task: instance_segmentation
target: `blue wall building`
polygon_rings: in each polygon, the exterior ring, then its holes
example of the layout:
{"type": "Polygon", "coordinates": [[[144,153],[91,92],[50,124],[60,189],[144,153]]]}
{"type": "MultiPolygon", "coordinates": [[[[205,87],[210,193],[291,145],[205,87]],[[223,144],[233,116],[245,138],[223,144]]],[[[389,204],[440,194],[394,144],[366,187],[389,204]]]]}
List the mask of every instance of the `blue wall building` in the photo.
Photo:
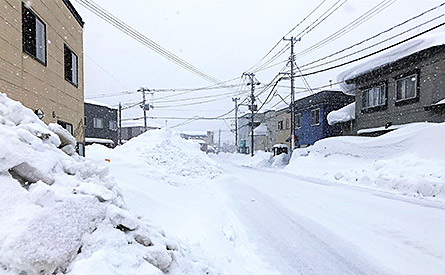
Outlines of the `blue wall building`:
{"type": "Polygon", "coordinates": [[[305,147],[313,144],[317,141],[323,138],[341,135],[342,131],[340,126],[331,126],[328,124],[327,117],[328,113],[332,111],[337,110],[355,101],[354,96],[350,96],[345,94],[340,91],[322,91],[295,101],[295,131],[296,147],[305,147]]]}

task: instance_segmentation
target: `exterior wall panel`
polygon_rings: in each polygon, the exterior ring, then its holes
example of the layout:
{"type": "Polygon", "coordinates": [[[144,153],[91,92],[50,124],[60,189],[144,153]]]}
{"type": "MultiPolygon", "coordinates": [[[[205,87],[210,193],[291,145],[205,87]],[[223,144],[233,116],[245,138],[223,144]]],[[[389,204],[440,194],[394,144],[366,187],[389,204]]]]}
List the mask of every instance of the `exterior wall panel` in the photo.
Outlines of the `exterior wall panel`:
{"type": "Polygon", "coordinates": [[[75,137],[78,142],[84,142],[83,109],[83,31],[82,27],[64,3],[59,0],[52,1],[34,0],[29,8],[33,11],[46,26],[46,66],[22,51],[22,1],[16,0],[6,0],[5,4],[0,6],[0,64],[0,92],[4,92],[10,97],[15,100],[21,101],[23,105],[34,110],[38,108],[42,109],[45,114],[43,121],[47,123],[55,123],[59,120],[72,124],[75,137]],[[64,43],[78,56],[78,88],[65,80],[64,73],[64,43]]]}

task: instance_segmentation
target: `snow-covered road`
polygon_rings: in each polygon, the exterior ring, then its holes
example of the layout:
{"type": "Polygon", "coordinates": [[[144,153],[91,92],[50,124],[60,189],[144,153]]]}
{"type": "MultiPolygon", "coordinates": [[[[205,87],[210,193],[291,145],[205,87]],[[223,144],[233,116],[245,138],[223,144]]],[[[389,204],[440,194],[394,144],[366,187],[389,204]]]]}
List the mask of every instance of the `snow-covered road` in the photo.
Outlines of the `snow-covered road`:
{"type": "Polygon", "coordinates": [[[219,182],[231,199],[233,208],[245,226],[251,242],[255,244],[257,251],[262,259],[268,262],[283,274],[442,274],[445,269],[445,239],[442,232],[445,227],[445,211],[442,206],[420,201],[404,201],[392,195],[338,185],[317,183],[297,179],[293,176],[281,172],[237,167],[225,162],[224,168],[227,173],[219,182]]]}
{"type": "Polygon", "coordinates": [[[213,273],[222,274],[443,274],[445,267],[445,208],[443,204],[421,199],[409,198],[388,193],[311,179],[277,170],[240,167],[218,156],[214,157],[224,172],[213,179],[184,177],[180,178],[158,177],[155,171],[149,171],[143,163],[119,157],[115,157],[109,164],[111,173],[117,180],[128,206],[139,215],[146,217],[154,224],[164,228],[169,237],[176,237],[194,255],[204,262],[208,262],[213,273]]]}

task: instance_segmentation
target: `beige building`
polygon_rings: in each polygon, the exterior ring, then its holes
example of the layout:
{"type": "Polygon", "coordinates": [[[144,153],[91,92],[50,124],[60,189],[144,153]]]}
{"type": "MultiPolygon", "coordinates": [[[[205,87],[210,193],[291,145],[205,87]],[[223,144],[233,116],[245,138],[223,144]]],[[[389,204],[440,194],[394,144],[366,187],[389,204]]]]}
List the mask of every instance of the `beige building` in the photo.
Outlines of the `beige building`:
{"type": "Polygon", "coordinates": [[[9,0],[2,0],[0,7],[0,92],[5,93],[11,98],[20,102],[37,113],[44,112],[43,122],[48,123],[58,123],[71,132],[78,142],[84,143],[84,106],[83,51],[83,21],[72,5],[68,0],[35,0],[31,1],[9,0]]]}
{"type": "Polygon", "coordinates": [[[290,144],[289,139],[291,130],[290,129],[290,121],[291,115],[290,117],[289,107],[285,107],[276,111],[276,127],[275,144],[284,144],[290,147],[290,144]]]}

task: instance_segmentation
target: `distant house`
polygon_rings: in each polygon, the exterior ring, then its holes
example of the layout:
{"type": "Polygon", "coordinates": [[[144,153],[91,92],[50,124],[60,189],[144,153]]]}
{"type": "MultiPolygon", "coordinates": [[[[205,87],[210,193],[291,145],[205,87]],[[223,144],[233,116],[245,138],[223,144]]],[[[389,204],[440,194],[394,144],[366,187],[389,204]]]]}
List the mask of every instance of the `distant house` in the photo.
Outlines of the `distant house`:
{"type": "Polygon", "coordinates": [[[214,136],[214,132],[212,131],[205,131],[207,132],[199,131],[184,131],[180,133],[180,136],[184,139],[197,141],[200,145],[201,150],[208,153],[211,152],[211,153],[215,152],[214,136]]]}
{"type": "Polygon", "coordinates": [[[118,109],[104,104],[88,100],[86,100],[84,105],[85,121],[85,141],[88,146],[88,144],[97,143],[102,144],[112,148],[118,144],[118,127],[117,123],[118,119],[118,109]]]}
{"type": "MultiPolygon", "coordinates": [[[[249,154],[251,149],[251,113],[247,113],[237,118],[239,119],[238,120],[238,152],[240,153],[249,154]]],[[[264,115],[263,113],[259,113],[254,115],[254,128],[259,126],[263,120],[264,119],[264,115]]]]}
{"type": "Polygon", "coordinates": [[[274,143],[277,144],[284,144],[288,146],[290,146],[290,118],[291,118],[289,106],[286,106],[276,111],[276,122],[275,139],[274,143]]]}
{"type": "MultiPolygon", "coordinates": [[[[144,128],[144,124],[143,120],[132,120],[128,121],[122,121],[121,124],[121,133],[123,142],[127,141],[143,133],[144,133],[145,129],[144,128]]],[[[161,127],[151,121],[147,123],[147,130],[151,130],[160,129],[161,127]]]]}
{"type": "Polygon", "coordinates": [[[305,147],[313,144],[320,139],[333,136],[341,135],[341,127],[328,125],[327,116],[331,111],[336,110],[354,101],[354,97],[345,94],[340,91],[322,91],[315,94],[313,94],[295,101],[295,143],[297,147],[305,147]]]}
{"type": "Polygon", "coordinates": [[[355,109],[355,120],[348,122],[352,125],[351,134],[371,136],[376,136],[392,130],[403,124],[414,122],[445,122],[445,45],[441,44],[424,49],[361,73],[345,80],[348,85],[354,87],[355,98],[356,102],[355,109]]]}
{"type": "Polygon", "coordinates": [[[84,22],[69,0],[55,1],[33,0],[34,1],[8,0],[1,2],[0,25],[0,92],[6,93],[8,97],[21,102],[24,106],[31,109],[46,123],[58,123],[73,135],[76,139],[79,153],[83,155],[84,129],[83,119],[84,115],[83,43],[83,28],[84,22]]]}

